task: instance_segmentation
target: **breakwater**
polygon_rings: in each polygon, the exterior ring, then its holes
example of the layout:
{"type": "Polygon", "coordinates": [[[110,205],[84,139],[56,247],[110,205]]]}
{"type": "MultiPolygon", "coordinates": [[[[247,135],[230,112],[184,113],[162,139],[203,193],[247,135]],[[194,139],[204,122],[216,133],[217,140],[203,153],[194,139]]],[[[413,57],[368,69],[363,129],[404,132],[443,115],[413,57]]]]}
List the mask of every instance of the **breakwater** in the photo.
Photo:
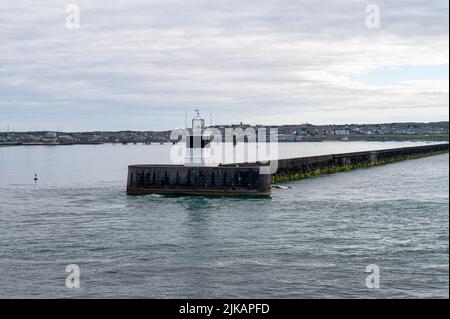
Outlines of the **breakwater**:
{"type": "Polygon", "coordinates": [[[277,172],[272,175],[272,182],[277,183],[297,180],[308,177],[345,171],[354,169],[382,165],[408,159],[420,158],[421,157],[445,153],[449,151],[449,143],[444,144],[440,144],[390,149],[349,153],[341,154],[335,154],[288,159],[279,160],[277,172]]]}
{"type": "Polygon", "coordinates": [[[351,170],[352,169],[368,167],[386,164],[399,161],[444,153],[449,151],[449,143],[430,145],[380,150],[306,157],[278,160],[278,170],[273,174],[260,174],[261,163],[247,163],[223,165],[215,167],[197,167],[177,165],[130,165],[128,169],[127,194],[134,195],[153,194],[208,195],[270,195],[272,183],[281,183],[319,175],[351,170]]]}
{"type": "Polygon", "coordinates": [[[155,193],[160,194],[203,195],[269,195],[271,191],[271,180],[270,175],[260,175],[258,165],[244,167],[230,166],[206,167],[195,167],[176,165],[130,165],[128,171],[127,193],[130,195],[138,195],[155,193]]]}

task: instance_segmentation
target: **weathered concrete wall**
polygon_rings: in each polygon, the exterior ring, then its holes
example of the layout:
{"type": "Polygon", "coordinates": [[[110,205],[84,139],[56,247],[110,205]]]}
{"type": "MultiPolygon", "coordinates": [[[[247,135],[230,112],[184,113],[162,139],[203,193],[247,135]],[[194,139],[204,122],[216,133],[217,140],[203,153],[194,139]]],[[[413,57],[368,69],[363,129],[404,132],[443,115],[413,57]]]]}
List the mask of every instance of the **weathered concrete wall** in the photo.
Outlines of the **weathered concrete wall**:
{"type": "Polygon", "coordinates": [[[255,166],[251,167],[222,166],[218,167],[190,167],[171,165],[134,165],[129,166],[128,175],[127,193],[133,195],[157,193],[158,194],[212,195],[269,195],[271,191],[271,175],[259,175],[259,167],[255,166]]]}
{"type": "Polygon", "coordinates": [[[278,171],[272,175],[260,175],[259,170],[260,164],[254,163],[246,163],[238,165],[224,165],[217,167],[188,167],[176,165],[129,165],[127,193],[131,195],[152,194],[150,193],[165,194],[206,195],[269,195],[271,191],[271,181],[282,182],[301,178],[307,176],[340,171],[361,167],[386,163],[416,157],[431,155],[449,151],[449,144],[434,145],[352,153],[318,156],[278,160],[278,171]]]}
{"type": "Polygon", "coordinates": [[[278,160],[278,170],[273,176],[274,181],[280,181],[299,178],[315,172],[319,174],[322,172],[326,173],[348,168],[348,169],[379,164],[416,157],[431,155],[442,152],[448,152],[450,144],[445,144],[429,145],[421,146],[371,151],[351,153],[339,154],[288,159],[278,160]]]}

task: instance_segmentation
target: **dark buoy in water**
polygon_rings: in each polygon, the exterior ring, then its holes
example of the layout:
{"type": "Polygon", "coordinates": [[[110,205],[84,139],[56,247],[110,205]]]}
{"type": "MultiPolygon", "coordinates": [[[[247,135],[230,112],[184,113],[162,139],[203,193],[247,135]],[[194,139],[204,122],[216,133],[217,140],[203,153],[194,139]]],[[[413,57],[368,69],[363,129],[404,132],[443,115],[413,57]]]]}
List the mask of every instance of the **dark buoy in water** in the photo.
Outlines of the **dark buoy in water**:
{"type": "Polygon", "coordinates": [[[35,174],[34,181],[37,182],[38,180],[37,174],[35,174]]]}

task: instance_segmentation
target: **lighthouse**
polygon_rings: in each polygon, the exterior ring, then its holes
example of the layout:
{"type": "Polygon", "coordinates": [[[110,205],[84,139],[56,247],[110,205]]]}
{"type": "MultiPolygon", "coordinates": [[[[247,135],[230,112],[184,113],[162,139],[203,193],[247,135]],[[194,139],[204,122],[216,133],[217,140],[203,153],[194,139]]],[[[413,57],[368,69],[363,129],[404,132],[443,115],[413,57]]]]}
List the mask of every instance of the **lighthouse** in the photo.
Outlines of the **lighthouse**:
{"type": "Polygon", "coordinates": [[[128,170],[127,189],[127,194],[131,195],[152,194],[166,194],[199,195],[203,196],[210,195],[235,195],[266,196],[271,194],[271,185],[272,175],[261,173],[261,165],[248,163],[247,165],[219,164],[218,158],[221,154],[220,144],[223,144],[223,139],[219,129],[212,127],[205,127],[205,121],[196,109],[196,114],[192,119],[192,128],[188,128],[186,116],[186,130],[176,132],[178,141],[181,135],[181,140],[185,142],[185,146],[173,147],[171,155],[175,154],[177,162],[169,165],[151,164],[130,165],[128,170]],[[180,165],[178,156],[184,152],[184,165],[180,165]]]}
{"type": "Polygon", "coordinates": [[[215,166],[211,152],[211,144],[212,136],[206,130],[205,124],[205,120],[201,117],[199,112],[200,111],[196,110],[196,116],[192,120],[192,128],[190,134],[186,138],[186,149],[185,166],[215,166]]]}

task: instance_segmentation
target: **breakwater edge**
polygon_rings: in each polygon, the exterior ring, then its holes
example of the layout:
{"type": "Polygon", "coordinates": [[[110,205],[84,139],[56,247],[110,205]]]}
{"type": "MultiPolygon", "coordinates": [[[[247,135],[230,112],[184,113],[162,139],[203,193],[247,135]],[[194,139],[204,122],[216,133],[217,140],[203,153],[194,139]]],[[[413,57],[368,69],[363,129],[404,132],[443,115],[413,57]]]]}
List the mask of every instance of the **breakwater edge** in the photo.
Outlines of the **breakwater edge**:
{"type": "Polygon", "coordinates": [[[258,169],[263,164],[255,163],[227,164],[216,167],[186,167],[178,165],[130,165],[128,169],[127,194],[132,195],[157,194],[208,195],[271,195],[271,184],[291,181],[313,176],[351,170],[352,169],[381,165],[404,160],[445,153],[449,151],[449,143],[441,144],[428,145],[369,151],[285,159],[277,160],[277,170],[272,174],[262,174],[258,169]]]}

